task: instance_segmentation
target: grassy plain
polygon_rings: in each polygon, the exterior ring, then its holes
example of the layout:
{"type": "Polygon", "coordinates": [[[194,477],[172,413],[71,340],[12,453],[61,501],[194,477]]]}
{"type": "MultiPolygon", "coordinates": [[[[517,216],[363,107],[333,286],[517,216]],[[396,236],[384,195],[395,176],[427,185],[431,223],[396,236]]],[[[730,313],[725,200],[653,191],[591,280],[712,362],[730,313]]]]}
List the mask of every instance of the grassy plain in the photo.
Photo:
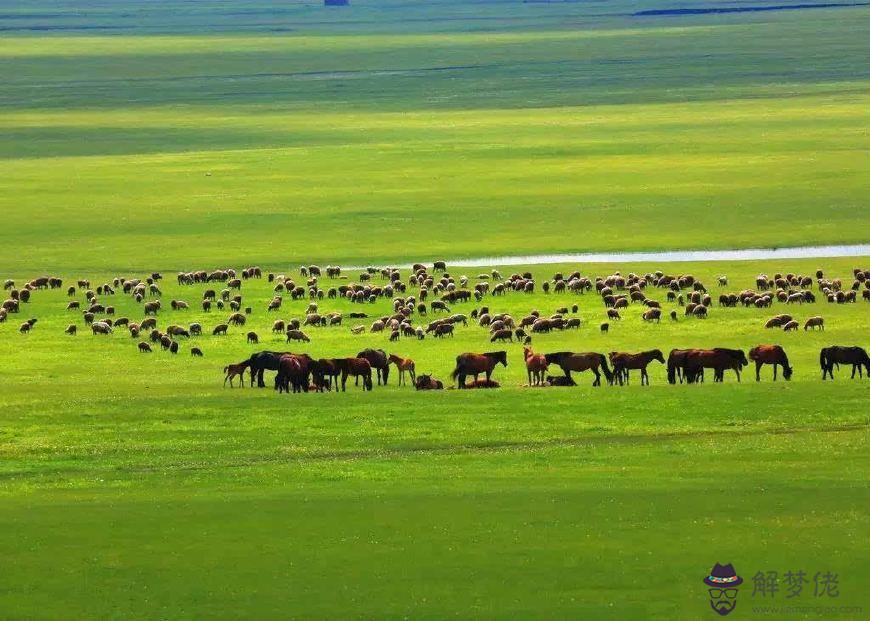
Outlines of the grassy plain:
{"type": "MultiPolygon", "coordinates": [[[[117,2],[0,0],[0,277],[87,276],[97,283],[116,275],[252,264],[287,273],[303,262],[370,264],[519,253],[798,245],[867,242],[868,10],[864,6],[732,14],[640,16],[635,12],[669,7],[652,0],[580,3],[353,0],[350,9],[325,10],[319,2],[117,2]]],[[[838,571],[842,605],[868,608],[867,380],[820,382],[817,348],[834,343],[867,345],[867,304],[797,308],[798,317],[821,312],[829,322],[826,333],[773,334],[761,328],[768,311],[714,308],[709,320],[643,325],[635,309],[602,337],[600,301],[581,296],[582,329],[535,339],[535,348],[604,351],[718,345],[743,347],[774,339],[786,347],[796,367],[794,381],[670,387],[654,366],[651,387],[593,388],[525,390],[517,344],[497,392],[421,394],[391,386],[373,392],[279,397],[270,390],[222,390],[220,368],[251,353],[241,333],[197,339],[206,357],[139,355],[126,335],[66,337],[65,294],[39,291],[20,317],[0,327],[0,618],[129,618],[697,619],[711,616],[701,578],[714,562],[733,562],[745,580],[735,616],[751,615],[751,577],[758,570],[838,571]],[[39,318],[33,334],[19,335],[17,319],[39,318]]],[[[468,327],[446,342],[352,338],[346,327],[313,331],[313,355],[351,354],[370,344],[401,352],[445,380],[458,351],[490,349],[482,329],[468,327]]],[[[735,291],[751,285],[757,272],[825,270],[843,276],[870,259],[660,266],[578,266],[588,273],[655,269],[692,271],[709,283],[726,272],[735,291]]],[[[263,347],[278,347],[263,307],[272,292],[260,281],[243,285],[263,347]]],[[[574,298],[539,294],[498,300],[498,309],[520,314],[533,307],[549,312],[574,298]]],[[[164,297],[197,301],[203,287],[180,288],[167,281],[164,297]]],[[[194,311],[162,314],[159,321],[218,321],[194,311]]],[[[138,306],[118,295],[118,314],[139,317],[138,306]]],[[[302,303],[288,303],[281,316],[299,316],[302,303]]],[[[346,302],[324,302],[323,309],[352,310],[346,302]]],[[[531,267],[540,279],[558,268],[531,267]]]]}
{"type": "MultiPolygon", "coordinates": [[[[200,617],[281,616],[304,618],[366,617],[551,618],[575,613],[590,618],[701,618],[707,605],[701,578],[713,561],[730,561],[746,574],[771,569],[839,570],[843,605],[867,606],[861,585],[870,568],[858,552],[867,536],[867,380],[820,381],[817,348],[834,343],[866,345],[867,304],[788,307],[799,318],[823,313],[829,326],[824,333],[784,334],[762,328],[765,317],[787,309],[713,309],[709,319],[645,324],[634,307],[604,336],[596,329],[604,310],[596,296],[513,294],[489,305],[515,314],[579,303],[582,329],[534,338],[536,349],[615,350],[723,345],[747,348],[764,341],[784,344],[796,369],[792,383],[754,382],[751,372],[720,385],[668,386],[661,366],[651,367],[652,387],[591,387],[589,375],[574,389],[525,389],[519,344],[509,345],[510,365],[495,374],[505,387],[501,391],[420,393],[392,385],[366,393],[278,396],[271,390],[221,388],[221,367],[258,349],[244,343],[244,330],[261,334],[261,349],[285,347],[268,329],[275,318],[300,317],[307,302],[287,302],[278,315],[264,311],[272,290],[265,280],[244,282],[242,294],[255,311],[246,327],[223,337],[196,337],[178,354],[138,355],[134,341],[121,331],[108,338],[61,333],[79,315],[67,311],[64,291],[38,292],[22,315],[40,318],[32,335],[18,335],[16,320],[0,326],[0,358],[9,361],[0,372],[2,496],[0,551],[12,568],[0,600],[11,617],[200,617]],[[206,351],[203,360],[188,357],[192,343],[206,351]]],[[[384,334],[355,337],[344,327],[310,330],[312,355],[349,355],[371,345],[416,358],[419,370],[447,379],[456,352],[493,350],[482,327],[460,328],[455,339],[389,342],[384,334]]],[[[758,271],[792,270],[846,276],[861,260],[674,265],[709,282],[724,272],[735,291],[751,286],[758,271]]],[[[161,312],[160,325],[200,321],[208,328],[225,319],[224,313],[161,312]]],[[[205,286],[178,287],[167,276],[163,299],[198,300],[205,286]]],[[[361,307],[327,299],[320,309],[387,313],[388,301],[361,307]]],[[[140,317],[135,301],[115,296],[119,316],[140,317]]],[[[530,267],[540,280],[565,266],[530,267]]],[[[608,274],[615,266],[589,265],[583,273],[608,274]]],[[[652,269],[650,265],[625,265],[622,272],[652,269]]],[[[758,603],[746,591],[742,607],[758,603]]]]}

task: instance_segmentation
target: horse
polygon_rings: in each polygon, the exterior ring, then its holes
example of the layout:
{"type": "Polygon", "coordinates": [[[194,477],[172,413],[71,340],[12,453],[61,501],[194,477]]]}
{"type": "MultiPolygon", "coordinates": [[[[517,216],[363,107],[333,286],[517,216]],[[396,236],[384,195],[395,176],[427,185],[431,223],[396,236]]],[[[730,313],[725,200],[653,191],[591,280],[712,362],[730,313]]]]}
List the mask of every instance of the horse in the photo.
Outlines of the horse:
{"type": "Polygon", "coordinates": [[[372,391],[372,367],[369,361],[365,358],[356,357],[358,358],[349,358],[333,359],[333,362],[341,373],[341,386],[342,392],[346,392],[346,382],[349,375],[353,375],[356,379],[363,377],[363,390],[372,391]]]}
{"type": "Polygon", "coordinates": [[[251,379],[250,380],[252,388],[256,379],[258,388],[264,388],[265,384],[263,378],[265,370],[269,370],[278,371],[281,356],[293,353],[287,352],[262,351],[253,354],[248,360],[248,364],[250,368],[251,379]]]}
{"type": "Polygon", "coordinates": [[[465,386],[466,389],[481,389],[500,388],[499,382],[489,379],[478,379],[465,386]]]}
{"type": "Polygon", "coordinates": [[[870,358],[867,353],[863,348],[855,346],[851,347],[833,346],[824,348],[820,352],[820,366],[823,372],[823,380],[829,376],[833,380],[833,373],[834,365],[845,364],[852,364],[852,370],[851,378],[854,379],[856,369],[860,377],[863,377],[861,367],[864,366],[870,378],[870,358]]]}
{"type": "Polygon", "coordinates": [[[406,359],[394,354],[390,354],[388,357],[388,362],[396,365],[399,372],[399,385],[405,384],[405,374],[407,371],[410,376],[412,383],[416,382],[415,362],[409,358],[406,359]]]}
{"type": "Polygon", "coordinates": [[[756,370],[756,381],[760,381],[760,369],[765,364],[769,364],[773,365],[773,378],[775,382],[777,378],[777,367],[782,366],[784,379],[788,381],[792,378],[793,369],[789,364],[788,358],[783,348],[778,345],[760,345],[753,348],[749,351],[749,359],[755,362],[756,370]]]}
{"type": "Polygon", "coordinates": [[[528,377],[529,385],[543,385],[545,373],[548,367],[548,363],[544,354],[535,354],[530,347],[524,347],[523,351],[528,377]]]}
{"type": "Polygon", "coordinates": [[[316,388],[317,392],[323,392],[324,388],[328,391],[331,391],[333,386],[338,390],[338,381],[341,371],[336,364],[334,359],[320,359],[310,363],[309,367],[311,371],[313,382],[316,388]]]}
{"type": "Polygon", "coordinates": [[[629,380],[629,371],[634,369],[641,371],[641,385],[649,385],[649,379],[647,370],[647,366],[653,361],[657,361],[664,364],[665,360],[661,351],[656,349],[633,354],[625,352],[612,352],[610,355],[610,361],[613,366],[613,378],[622,385],[623,381],[627,384],[629,380]]]}
{"type": "Polygon", "coordinates": [[[383,386],[387,385],[389,373],[389,362],[387,354],[384,350],[367,348],[357,354],[356,358],[361,358],[367,360],[370,364],[371,368],[376,370],[376,378],[379,386],[383,379],[383,386]]]}
{"type": "Polygon", "coordinates": [[[608,366],[606,357],[602,354],[595,352],[578,353],[572,352],[557,352],[545,354],[545,359],[548,364],[555,364],[559,365],[566,377],[571,378],[571,371],[582,372],[586,370],[591,370],[595,375],[593,386],[601,386],[601,373],[603,373],[608,383],[612,382],[613,376],[608,366]]]}
{"type": "Polygon", "coordinates": [[[275,379],[275,387],[279,393],[284,392],[290,392],[292,387],[292,393],[304,392],[308,392],[309,388],[309,365],[311,358],[306,354],[287,354],[280,357],[278,372],[275,379]]]}
{"type": "Polygon", "coordinates": [[[443,383],[439,380],[433,379],[431,375],[423,375],[417,376],[415,383],[415,390],[440,390],[444,388],[443,383]]]}
{"type": "Polygon", "coordinates": [[[507,367],[507,351],[499,351],[480,354],[474,353],[463,353],[456,357],[456,366],[451,374],[451,378],[458,381],[458,386],[460,389],[465,388],[465,380],[467,375],[473,375],[476,382],[481,373],[485,374],[489,381],[496,365],[500,363],[507,367]]]}
{"type": "Polygon", "coordinates": [[[224,367],[225,378],[224,383],[224,387],[229,379],[231,388],[233,386],[232,381],[234,377],[239,376],[240,380],[239,387],[244,387],[244,372],[250,365],[250,361],[244,361],[237,364],[231,364],[224,367]]]}
{"type": "Polygon", "coordinates": [[[722,382],[724,378],[724,370],[730,369],[735,371],[739,383],[740,381],[740,369],[748,364],[745,353],[741,350],[722,348],[716,348],[709,350],[690,350],[685,357],[684,372],[687,383],[697,383],[701,370],[705,368],[714,368],[714,382],[722,382]]]}
{"type": "MultiPolygon", "coordinates": [[[[669,384],[676,384],[677,380],[682,384],[684,377],[684,371],[686,358],[689,352],[694,350],[687,350],[673,349],[669,354],[667,362],[667,375],[669,384]]],[[[703,369],[701,369],[696,380],[703,381],[703,369]]]]}

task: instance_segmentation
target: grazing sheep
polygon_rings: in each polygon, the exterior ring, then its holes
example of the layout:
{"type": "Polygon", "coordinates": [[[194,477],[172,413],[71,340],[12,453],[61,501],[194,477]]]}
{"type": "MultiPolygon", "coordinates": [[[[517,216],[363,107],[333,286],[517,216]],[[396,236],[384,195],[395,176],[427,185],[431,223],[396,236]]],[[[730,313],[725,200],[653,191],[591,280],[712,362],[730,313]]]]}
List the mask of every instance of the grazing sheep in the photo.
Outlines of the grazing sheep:
{"type": "Polygon", "coordinates": [[[66,308],[68,310],[80,309],[80,302],[78,301],[72,301],[70,302],[69,302],[66,308]]]}
{"type": "Polygon", "coordinates": [[[71,335],[75,335],[77,332],[77,327],[75,324],[71,324],[65,329],[65,333],[71,335]]]}
{"type": "Polygon", "coordinates": [[[258,341],[258,336],[255,332],[251,331],[247,333],[246,338],[246,342],[249,344],[258,344],[259,340],[258,341]]]}
{"type": "Polygon", "coordinates": [[[783,331],[789,332],[790,331],[797,331],[799,327],[799,322],[795,320],[792,320],[783,325],[783,331]]]}
{"type": "Polygon", "coordinates": [[[447,335],[453,338],[454,332],[454,326],[451,324],[441,324],[436,327],[434,332],[434,336],[438,338],[442,338],[447,335]]]}
{"type": "Polygon", "coordinates": [[[678,321],[678,315],[676,311],[675,310],[671,310],[673,311],[670,311],[670,317],[672,321],[678,321]]]}
{"type": "Polygon", "coordinates": [[[807,319],[804,325],[804,331],[811,329],[815,330],[817,328],[824,331],[824,319],[820,316],[815,316],[807,319]]]}
{"type": "Polygon", "coordinates": [[[95,322],[91,325],[92,333],[95,335],[101,334],[104,335],[110,335],[113,331],[112,327],[106,322],[95,322]]]}
{"type": "Polygon", "coordinates": [[[191,323],[189,326],[189,331],[190,335],[194,336],[198,336],[202,334],[202,328],[201,324],[197,323],[191,323]]]}
{"type": "Polygon", "coordinates": [[[493,332],[490,340],[491,342],[502,341],[500,342],[508,341],[513,342],[513,333],[511,329],[506,328],[504,329],[500,329],[493,332]]]}
{"type": "Polygon", "coordinates": [[[362,325],[358,325],[351,328],[351,333],[355,335],[363,334],[366,330],[365,326],[362,325]]]}
{"type": "Polygon", "coordinates": [[[138,344],[138,349],[140,353],[151,353],[152,349],[149,343],[143,341],[138,344]]]}
{"type": "Polygon", "coordinates": [[[600,325],[600,332],[605,333],[609,332],[609,323],[605,322],[600,325]]]}
{"type": "Polygon", "coordinates": [[[198,357],[203,357],[203,353],[200,348],[196,347],[192,347],[190,351],[191,355],[191,356],[198,357]]]}
{"type": "Polygon", "coordinates": [[[220,324],[214,328],[211,334],[215,336],[220,335],[227,335],[228,325],[226,324],[220,324]]]}
{"type": "Polygon", "coordinates": [[[286,333],[287,342],[294,341],[310,342],[310,338],[301,330],[288,330],[286,333]]]}

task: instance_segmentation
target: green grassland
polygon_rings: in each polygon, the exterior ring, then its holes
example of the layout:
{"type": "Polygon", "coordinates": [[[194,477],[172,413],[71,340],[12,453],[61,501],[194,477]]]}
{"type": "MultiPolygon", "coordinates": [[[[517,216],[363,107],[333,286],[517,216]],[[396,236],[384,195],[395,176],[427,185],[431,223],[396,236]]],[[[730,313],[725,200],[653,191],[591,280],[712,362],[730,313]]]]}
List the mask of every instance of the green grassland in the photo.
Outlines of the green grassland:
{"type": "MultiPolygon", "coordinates": [[[[301,317],[308,301],[286,302],[278,314],[264,310],[273,293],[265,278],[243,283],[244,303],[255,309],[247,325],[223,337],[194,337],[177,356],[159,352],[143,356],[123,329],[108,337],[61,334],[68,322],[83,323],[62,290],[37,292],[20,316],[40,318],[32,334],[20,335],[16,318],[0,326],[0,406],[2,412],[0,550],[10,568],[0,601],[11,618],[266,616],[302,618],[371,617],[549,618],[578,614],[588,618],[702,618],[707,605],[701,576],[715,560],[734,562],[742,572],[793,567],[840,571],[842,605],[867,606],[861,586],[870,570],[860,550],[868,534],[867,379],[821,381],[816,354],[822,345],[867,344],[867,304],[710,310],[709,319],[645,324],[636,305],[603,336],[597,328],[605,309],[595,294],[515,294],[487,300],[492,309],[520,315],[535,307],[545,313],[577,302],[584,325],[578,330],[533,337],[536,350],[606,351],[717,345],[747,348],[772,341],[785,346],[796,370],[793,381],[773,383],[766,369],[759,384],[748,369],[739,385],[730,373],[724,384],[668,386],[661,365],[651,366],[652,387],[592,387],[587,373],[573,389],[526,388],[520,345],[508,343],[509,365],[494,374],[504,385],[499,391],[420,393],[392,384],[367,393],[350,385],[347,393],[277,395],[272,389],[223,389],[221,367],[263,348],[284,349],[283,337],[269,334],[273,319],[301,317]],[[828,330],[787,334],[762,328],[766,317],[786,310],[801,319],[822,313],[828,330]],[[260,347],[244,344],[247,329],[261,334],[260,347]],[[205,350],[202,360],[187,355],[192,344],[205,350]]],[[[419,369],[447,380],[457,352],[493,350],[485,328],[460,326],[454,339],[388,342],[386,334],[350,335],[351,324],[307,330],[313,339],[304,349],[316,356],[351,355],[369,345],[415,358],[419,369]]],[[[751,287],[758,272],[792,271],[845,277],[868,260],[825,259],[770,263],[673,264],[674,271],[694,274],[712,286],[718,274],[728,274],[731,292],[751,287]]],[[[207,329],[226,319],[224,312],[204,313],[195,305],[206,285],[178,286],[167,273],[162,298],[192,301],[191,311],[160,311],[159,326],[200,321],[207,329]]],[[[388,313],[389,300],[363,305],[324,299],[321,311],[388,313]]],[[[132,299],[116,294],[117,313],[138,320],[142,310],[132,299]]],[[[617,265],[579,266],[586,275],[609,274],[617,265]]],[[[566,265],[529,267],[542,281],[566,265]]],[[[622,272],[654,270],[653,265],[622,265],[622,272]]],[[[88,274],[95,285],[117,273],[88,274]]],[[[467,313],[476,305],[466,302],[452,310],[467,313]]]]}
{"type": "MultiPolygon", "coordinates": [[[[0,0],[0,277],[23,281],[44,274],[101,281],[164,270],[163,300],[186,299],[193,310],[160,312],[160,325],[200,321],[209,329],[227,314],[198,310],[203,286],[178,287],[175,271],[249,265],[294,275],[303,262],[367,265],[513,254],[867,243],[869,9],[863,6],[725,14],[640,16],[635,12],[676,7],[659,1],[559,2],[353,0],[350,8],[331,10],[316,2],[119,2],[0,0]]],[[[373,391],[279,396],[271,390],[222,388],[222,367],[259,349],[286,347],[269,329],[274,318],[300,317],[307,302],[286,302],[278,315],[264,311],[272,290],[264,280],[244,282],[242,293],[254,312],[246,329],[184,341],[181,353],[141,355],[127,334],[93,337],[61,291],[41,291],[0,329],[0,618],[595,619],[712,619],[702,578],[714,562],[733,563],[745,580],[734,619],[752,616],[751,577],[758,570],[838,571],[842,606],[864,606],[837,618],[866,617],[868,565],[868,379],[820,381],[818,349],[829,344],[868,345],[868,304],[788,307],[799,319],[822,313],[827,331],[786,334],[761,327],[774,310],[712,308],[710,319],[645,324],[633,307],[602,336],[603,306],[595,295],[512,295],[488,303],[516,316],[578,302],[583,328],[534,338],[536,350],[632,350],[781,343],[796,367],[792,382],[755,382],[751,370],[738,382],[670,387],[659,364],[651,368],[652,386],[592,387],[588,375],[573,389],[526,389],[519,344],[512,344],[500,391],[418,393],[392,384],[373,391]],[[29,316],[39,319],[32,334],[19,335],[18,324],[29,316]],[[244,344],[248,328],[261,334],[259,347],[244,344]],[[62,334],[68,323],[79,323],[79,336],[62,334]],[[206,352],[201,360],[188,356],[194,343],[206,352]]],[[[481,327],[460,328],[454,339],[388,342],[386,335],[351,336],[347,318],[342,328],[313,329],[305,350],[316,356],[349,355],[373,345],[416,359],[419,370],[447,380],[457,352],[494,350],[481,327]]],[[[783,262],[529,267],[540,282],[558,269],[693,272],[710,286],[725,272],[732,292],[751,287],[758,272],[817,270],[845,278],[870,258],[783,262]]],[[[388,301],[360,307],[325,299],[320,309],[385,314],[388,301]]],[[[140,306],[121,294],[111,299],[120,317],[141,318],[140,306]]],[[[725,4],[704,0],[678,5],[710,9],[725,4]]],[[[811,591],[795,603],[815,606],[811,591]]]]}

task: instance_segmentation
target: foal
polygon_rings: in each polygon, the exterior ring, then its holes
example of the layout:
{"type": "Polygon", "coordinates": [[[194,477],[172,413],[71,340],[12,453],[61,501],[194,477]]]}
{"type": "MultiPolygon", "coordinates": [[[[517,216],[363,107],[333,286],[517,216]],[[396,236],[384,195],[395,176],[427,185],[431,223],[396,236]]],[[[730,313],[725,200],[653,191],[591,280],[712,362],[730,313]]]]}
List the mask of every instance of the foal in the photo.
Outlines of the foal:
{"type": "Polygon", "coordinates": [[[406,384],[405,379],[405,373],[408,372],[410,376],[412,383],[416,384],[415,362],[411,359],[402,358],[394,354],[390,354],[388,357],[388,362],[396,365],[399,372],[399,385],[406,384]]]}
{"type": "Polygon", "coordinates": [[[239,387],[244,387],[244,373],[249,365],[249,361],[245,361],[241,363],[228,365],[223,369],[225,374],[224,386],[226,386],[227,381],[229,381],[232,388],[233,386],[232,379],[239,375],[240,381],[239,387]]]}

